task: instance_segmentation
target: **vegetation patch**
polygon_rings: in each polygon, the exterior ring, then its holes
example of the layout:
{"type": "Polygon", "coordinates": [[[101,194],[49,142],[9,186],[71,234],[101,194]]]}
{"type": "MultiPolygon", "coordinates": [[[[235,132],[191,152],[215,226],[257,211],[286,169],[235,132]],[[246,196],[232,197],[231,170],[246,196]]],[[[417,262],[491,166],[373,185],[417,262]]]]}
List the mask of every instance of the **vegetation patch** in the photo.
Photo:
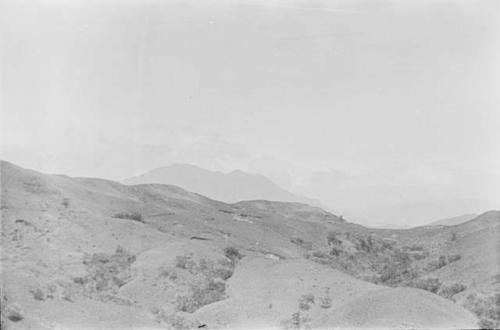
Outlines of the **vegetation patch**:
{"type": "MultiPolygon", "coordinates": [[[[176,260],[176,267],[188,273],[190,278],[186,281],[187,287],[185,294],[179,295],[176,299],[176,307],[178,311],[191,313],[208,304],[225,299],[225,282],[233,275],[235,264],[234,259],[228,260],[222,259],[217,262],[205,259],[201,259],[197,262],[193,260],[191,256],[179,256],[176,260]]],[[[170,269],[168,276],[173,272],[170,269]]]]}
{"type": "Polygon", "coordinates": [[[233,247],[226,247],[224,250],[224,255],[228,258],[235,263],[236,262],[240,260],[243,256],[242,256],[237,248],[233,247]]]}
{"type": "Polygon", "coordinates": [[[292,237],[290,240],[290,242],[301,247],[302,248],[308,250],[312,250],[313,246],[311,242],[303,240],[302,238],[298,237],[292,237]]]}
{"type": "Polygon", "coordinates": [[[441,296],[445,298],[453,300],[453,296],[457,294],[466,290],[467,286],[461,283],[455,283],[450,285],[442,286],[438,293],[441,296]]]}
{"type": "Polygon", "coordinates": [[[90,255],[85,255],[83,262],[87,270],[88,275],[84,277],[78,277],[73,279],[74,282],[83,286],[85,294],[90,297],[100,299],[103,295],[116,294],[121,287],[131,280],[131,266],[137,258],[119,245],[114,254],[98,253],[90,255]]]}
{"type": "Polygon", "coordinates": [[[315,298],[313,294],[306,294],[302,296],[301,296],[299,300],[299,309],[303,311],[306,311],[310,309],[310,305],[315,303],[315,298]]]}
{"type": "Polygon", "coordinates": [[[281,323],[282,328],[287,329],[310,329],[309,323],[311,320],[309,316],[305,315],[299,311],[295,312],[295,314],[294,312],[290,318],[283,321],[281,323]]]}
{"type": "Polygon", "coordinates": [[[436,278],[422,278],[424,279],[419,279],[411,283],[410,286],[428,291],[433,293],[437,293],[439,290],[441,286],[441,282],[436,278]]]}
{"type": "Polygon", "coordinates": [[[500,293],[489,295],[483,295],[473,294],[469,295],[463,305],[466,308],[475,313],[478,317],[480,321],[479,326],[483,329],[500,329],[500,293]]]}

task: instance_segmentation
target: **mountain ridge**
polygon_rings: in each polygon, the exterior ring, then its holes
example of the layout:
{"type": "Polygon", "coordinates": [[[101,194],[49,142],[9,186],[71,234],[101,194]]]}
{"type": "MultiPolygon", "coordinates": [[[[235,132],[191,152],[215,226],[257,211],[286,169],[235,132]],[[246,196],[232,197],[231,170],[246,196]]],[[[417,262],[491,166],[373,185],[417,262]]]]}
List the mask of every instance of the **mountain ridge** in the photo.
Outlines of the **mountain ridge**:
{"type": "Polygon", "coordinates": [[[190,164],[181,164],[179,163],[157,168],[136,176],[120,181],[125,184],[136,184],[149,183],[172,184],[182,187],[189,191],[195,192],[216,200],[232,203],[245,200],[267,200],[296,202],[314,205],[321,206],[320,202],[314,199],[296,195],[279,186],[270,179],[261,174],[255,173],[251,173],[240,170],[234,170],[230,172],[212,171],[190,164]]]}

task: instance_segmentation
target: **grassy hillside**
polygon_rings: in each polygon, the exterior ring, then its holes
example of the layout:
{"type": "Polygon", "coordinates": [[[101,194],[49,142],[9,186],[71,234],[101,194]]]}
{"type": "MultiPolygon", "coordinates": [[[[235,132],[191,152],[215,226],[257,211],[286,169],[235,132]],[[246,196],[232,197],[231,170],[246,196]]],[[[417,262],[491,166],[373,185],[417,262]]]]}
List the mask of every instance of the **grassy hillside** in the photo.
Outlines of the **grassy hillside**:
{"type": "Polygon", "coordinates": [[[478,294],[476,298],[463,298],[461,303],[474,304],[470,309],[482,307],[479,295],[499,285],[488,281],[498,268],[489,258],[499,250],[492,242],[498,236],[498,213],[489,213],[478,219],[443,232],[425,228],[405,231],[374,230],[350,223],[321,209],[302,204],[261,201],[247,201],[228,205],[169,185],[148,184],[129,186],[106,180],[43,174],[1,162],[2,258],[2,323],[12,329],[91,328],[230,328],[254,326],[290,328],[325,327],[365,327],[374,326],[405,328],[451,327],[470,328],[477,325],[476,317],[452,301],[430,292],[413,288],[391,288],[391,286],[417,286],[409,282],[428,276],[436,276],[443,282],[466,282],[468,293],[478,294]],[[461,253],[461,259],[411,278],[407,268],[422,269],[437,256],[461,253]],[[476,277],[469,264],[472,260],[478,264],[486,275],[476,277]],[[460,267],[463,277],[453,276],[452,267],[460,267]],[[492,249],[487,257],[477,257],[487,249],[492,249]],[[400,304],[401,297],[406,297],[407,304],[400,304]]]}

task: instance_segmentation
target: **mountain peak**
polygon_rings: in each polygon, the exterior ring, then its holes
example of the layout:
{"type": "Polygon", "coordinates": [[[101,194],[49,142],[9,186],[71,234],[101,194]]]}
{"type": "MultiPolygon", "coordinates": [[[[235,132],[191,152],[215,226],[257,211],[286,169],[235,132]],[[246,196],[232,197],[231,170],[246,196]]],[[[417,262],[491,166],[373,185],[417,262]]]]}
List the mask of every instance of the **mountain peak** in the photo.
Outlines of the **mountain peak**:
{"type": "Polygon", "coordinates": [[[267,200],[289,202],[296,202],[316,205],[320,204],[315,200],[295,195],[278,186],[270,179],[260,174],[249,173],[238,169],[227,173],[209,170],[190,164],[174,164],[167,166],[158,168],[137,176],[124,180],[124,184],[136,184],[153,183],[177,185],[189,191],[201,194],[214,199],[230,203],[247,200],[267,200]]]}

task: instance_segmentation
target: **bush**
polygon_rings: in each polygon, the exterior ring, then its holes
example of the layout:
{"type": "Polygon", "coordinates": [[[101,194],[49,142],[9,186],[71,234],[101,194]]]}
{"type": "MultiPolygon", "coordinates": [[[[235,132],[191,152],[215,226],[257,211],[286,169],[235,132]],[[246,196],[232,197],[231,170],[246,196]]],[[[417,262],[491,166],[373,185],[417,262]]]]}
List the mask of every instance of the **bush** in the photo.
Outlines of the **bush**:
{"type": "Polygon", "coordinates": [[[188,330],[196,328],[196,326],[193,322],[189,321],[183,317],[175,314],[176,313],[168,314],[168,315],[164,312],[157,312],[157,317],[158,317],[164,322],[168,324],[172,329],[179,330],[188,330]]]}
{"type": "Polygon", "coordinates": [[[436,278],[424,278],[426,279],[421,279],[414,282],[413,282],[411,286],[428,291],[433,293],[437,293],[441,285],[441,282],[436,278]]]}
{"type": "Polygon", "coordinates": [[[443,267],[447,264],[447,259],[445,256],[441,256],[436,260],[432,261],[426,266],[426,270],[429,272],[430,272],[434,271],[443,267]]]}
{"type": "Polygon", "coordinates": [[[237,262],[239,260],[243,257],[238,250],[234,247],[226,247],[224,250],[224,255],[228,258],[233,262],[237,262]]]}
{"type": "Polygon", "coordinates": [[[312,320],[306,315],[302,316],[299,310],[298,312],[293,313],[290,319],[288,319],[281,321],[281,327],[285,329],[311,329],[308,323],[312,320]]]}
{"type": "Polygon", "coordinates": [[[338,233],[331,231],[327,233],[327,244],[330,246],[341,245],[342,243],[342,241],[341,240],[337,238],[338,234],[338,233]]]}
{"type": "Polygon", "coordinates": [[[467,289],[468,288],[464,285],[460,283],[454,283],[454,284],[446,286],[441,287],[438,294],[448,299],[450,299],[455,295],[467,289]]]}
{"type": "Polygon", "coordinates": [[[33,288],[35,289],[31,289],[30,292],[33,296],[34,299],[41,301],[45,301],[47,298],[44,292],[39,288],[33,288]]]}
{"type": "Polygon", "coordinates": [[[177,256],[176,259],[176,264],[175,262],[176,267],[187,270],[191,272],[192,272],[192,270],[195,266],[196,265],[194,261],[192,260],[190,256],[177,256]]]}
{"type": "Polygon", "coordinates": [[[144,223],[144,221],[141,213],[137,212],[132,212],[134,213],[118,213],[113,216],[115,218],[124,219],[128,219],[144,223]]]}
{"type": "Polygon", "coordinates": [[[370,236],[369,235],[366,239],[363,237],[358,238],[358,241],[356,245],[357,249],[367,253],[373,252],[372,251],[374,247],[374,242],[372,237],[370,236]]]}
{"type": "Polygon", "coordinates": [[[120,246],[118,246],[114,254],[111,255],[102,253],[93,254],[92,256],[86,255],[83,262],[87,269],[88,275],[80,282],[85,283],[85,288],[90,295],[99,295],[100,293],[107,292],[116,293],[119,289],[121,287],[129,281],[131,277],[130,270],[130,266],[136,259],[136,257],[132,255],[120,246]]]}
{"type": "Polygon", "coordinates": [[[326,287],[325,290],[324,295],[319,298],[320,300],[320,307],[324,309],[327,309],[331,307],[332,300],[330,296],[330,288],[326,287]]]}
{"type": "Polygon", "coordinates": [[[313,294],[306,294],[302,296],[301,296],[299,300],[299,309],[303,311],[306,311],[310,309],[310,304],[314,304],[315,302],[315,298],[313,294]]]}
{"type": "MultiPolygon", "coordinates": [[[[225,281],[232,276],[234,269],[235,262],[226,259],[220,260],[216,263],[210,260],[200,259],[197,264],[190,256],[178,256],[176,259],[176,266],[186,270],[191,274],[192,278],[185,283],[188,285],[188,290],[185,294],[181,295],[176,298],[176,304],[177,310],[190,313],[195,311],[205,305],[221,300],[225,298],[225,281]]],[[[172,271],[169,271],[165,276],[172,276],[172,271]]],[[[177,273],[175,279],[181,282],[181,278],[177,279],[177,273]]],[[[233,254],[229,254],[234,258],[233,254]]]]}
{"type": "Polygon", "coordinates": [[[165,277],[172,281],[175,281],[178,277],[178,275],[175,269],[169,267],[165,267],[160,270],[160,274],[158,274],[162,277],[165,277]]]}
{"type": "Polygon", "coordinates": [[[344,250],[334,247],[333,246],[330,250],[329,254],[333,256],[340,256],[340,255],[343,251],[344,250]]]}
{"type": "Polygon", "coordinates": [[[209,280],[208,282],[201,284],[195,284],[191,286],[187,295],[177,297],[177,310],[185,312],[192,313],[197,310],[201,307],[205,305],[210,304],[214,302],[219,301],[225,298],[225,284],[222,282],[218,282],[213,280],[209,280]]]}
{"type": "Polygon", "coordinates": [[[394,250],[390,256],[382,260],[382,268],[379,272],[378,282],[392,286],[401,284],[403,282],[408,282],[414,279],[418,275],[416,271],[411,268],[411,259],[409,254],[405,252],[398,250],[394,250]]]}
{"type": "Polygon", "coordinates": [[[407,248],[411,251],[424,251],[424,247],[423,246],[414,244],[415,245],[413,245],[407,248]]]}
{"type": "Polygon", "coordinates": [[[451,263],[457,261],[461,259],[461,255],[459,254],[454,254],[456,255],[452,255],[448,256],[448,263],[451,263]]]}
{"type": "Polygon", "coordinates": [[[480,321],[479,326],[484,329],[496,329],[500,328],[500,293],[498,293],[488,296],[478,296],[477,294],[473,294],[469,295],[463,305],[463,306],[471,311],[477,315],[480,321]]]}
{"type": "Polygon", "coordinates": [[[313,246],[311,242],[304,241],[302,238],[298,237],[292,237],[290,240],[291,243],[298,245],[307,250],[312,250],[313,246]]]}

